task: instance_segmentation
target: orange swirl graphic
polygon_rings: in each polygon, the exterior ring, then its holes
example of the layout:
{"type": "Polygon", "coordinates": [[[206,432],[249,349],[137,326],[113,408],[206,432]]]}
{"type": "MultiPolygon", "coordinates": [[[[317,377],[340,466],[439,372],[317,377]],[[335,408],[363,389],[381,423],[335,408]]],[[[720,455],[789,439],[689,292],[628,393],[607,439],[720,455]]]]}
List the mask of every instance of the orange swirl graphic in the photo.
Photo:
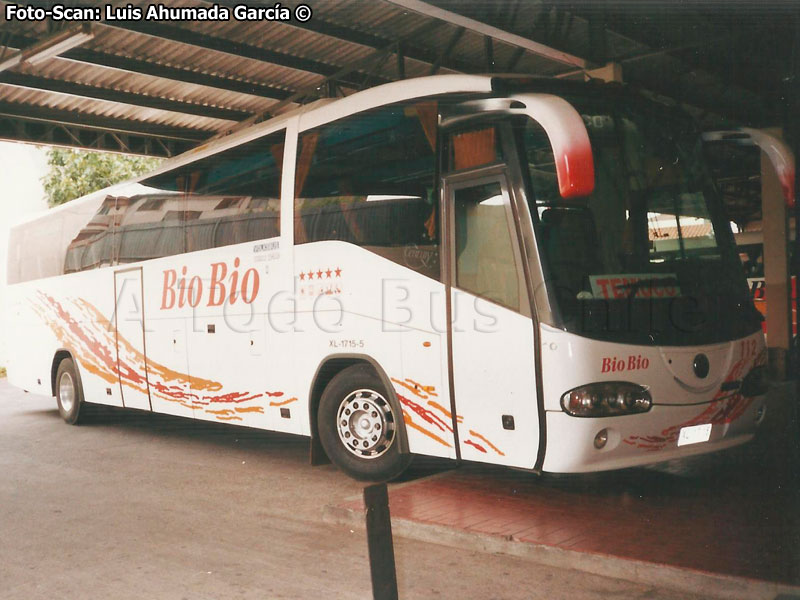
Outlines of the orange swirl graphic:
{"type": "Polygon", "coordinates": [[[269,406],[278,407],[280,407],[294,402],[298,400],[295,396],[286,400],[280,401],[271,401],[269,402],[269,406]]]}
{"type": "Polygon", "coordinates": [[[124,337],[117,334],[115,327],[95,306],[81,298],[69,301],[70,309],[66,308],[66,304],[43,292],[39,292],[35,300],[31,301],[32,308],[49,328],[62,345],[70,349],[82,368],[110,384],[119,384],[143,394],[149,394],[162,400],[176,403],[186,408],[202,411],[220,420],[241,420],[231,409],[212,408],[221,404],[235,405],[236,411],[246,413],[264,413],[261,405],[242,406],[267,396],[278,397],[284,395],[282,391],[255,393],[240,391],[223,393],[223,384],[217,381],[183,373],[147,358],[124,337]]]}
{"type": "MultiPolygon", "coordinates": [[[[411,392],[418,397],[427,401],[427,405],[444,414],[450,421],[445,420],[437,414],[413,400],[396,391],[398,399],[402,406],[404,421],[408,426],[447,447],[452,447],[451,443],[442,438],[440,434],[453,434],[452,421],[453,416],[451,411],[435,401],[428,399],[430,395],[437,396],[434,386],[424,386],[409,378],[402,380],[391,378],[392,382],[411,392]],[[415,422],[415,417],[420,420],[415,422]]],[[[469,435],[480,440],[500,456],[506,456],[498,447],[477,431],[469,429],[469,435]]],[[[486,447],[472,439],[465,439],[463,443],[473,447],[482,452],[487,453],[486,447]]],[[[464,417],[456,414],[456,421],[459,425],[464,422],[464,417]]]]}
{"type": "MultiPolygon", "coordinates": [[[[641,436],[632,435],[622,441],[626,444],[650,452],[662,450],[669,445],[676,444],[682,428],[695,425],[708,424],[716,425],[732,423],[743,415],[755,399],[751,397],[745,397],[738,391],[731,393],[723,390],[722,385],[707,407],[700,413],[694,417],[682,423],[666,428],[658,435],[641,436]]],[[[722,384],[742,379],[749,361],[744,358],[734,363],[722,384]]],[[[753,360],[752,367],[764,365],[766,361],[766,349],[753,360]]]]}

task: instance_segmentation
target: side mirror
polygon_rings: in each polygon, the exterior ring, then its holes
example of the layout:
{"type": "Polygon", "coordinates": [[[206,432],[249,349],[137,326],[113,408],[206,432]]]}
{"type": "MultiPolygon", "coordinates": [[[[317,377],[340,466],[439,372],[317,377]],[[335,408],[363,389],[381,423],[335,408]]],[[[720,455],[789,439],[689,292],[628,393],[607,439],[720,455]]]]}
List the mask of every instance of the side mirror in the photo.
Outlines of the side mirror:
{"type": "Polygon", "coordinates": [[[735,130],[706,132],[702,134],[703,141],[725,141],[741,145],[759,147],[767,156],[774,167],[780,181],[787,206],[793,207],[795,202],[794,188],[795,184],[795,158],[790,148],[779,138],[761,130],[743,127],[735,130]]]}
{"type": "Polygon", "coordinates": [[[525,113],[540,124],[545,131],[550,141],[554,155],[560,195],[564,198],[584,197],[593,194],[595,182],[593,156],[588,134],[582,118],[575,108],[563,98],[548,94],[525,94],[513,97],[526,105],[525,113]]]}

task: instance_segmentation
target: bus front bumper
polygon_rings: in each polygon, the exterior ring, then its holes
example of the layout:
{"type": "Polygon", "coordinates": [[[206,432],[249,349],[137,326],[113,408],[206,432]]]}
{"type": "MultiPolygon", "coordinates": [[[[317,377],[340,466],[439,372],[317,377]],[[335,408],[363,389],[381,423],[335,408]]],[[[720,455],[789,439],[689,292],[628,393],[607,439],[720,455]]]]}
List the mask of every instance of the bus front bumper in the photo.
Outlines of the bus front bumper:
{"type": "Polygon", "coordinates": [[[561,411],[547,411],[547,444],[543,471],[557,473],[575,473],[611,470],[644,465],[723,450],[749,441],[764,418],[766,409],[765,396],[746,398],[739,396],[733,401],[718,401],[695,405],[656,405],[646,413],[616,417],[594,418],[578,418],[561,411]],[[698,436],[702,439],[707,436],[707,441],[690,441],[698,436]]]}

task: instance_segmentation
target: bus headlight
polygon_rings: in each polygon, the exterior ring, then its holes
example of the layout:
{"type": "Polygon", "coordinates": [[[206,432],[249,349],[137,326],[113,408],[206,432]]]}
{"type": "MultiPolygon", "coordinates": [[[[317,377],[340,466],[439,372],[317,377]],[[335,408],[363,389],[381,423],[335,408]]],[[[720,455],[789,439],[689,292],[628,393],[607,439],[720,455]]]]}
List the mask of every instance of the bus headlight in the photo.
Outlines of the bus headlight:
{"type": "Polygon", "coordinates": [[[561,405],[564,411],[573,416],[580,417],[599,417],[616,416],[646,412],[652,407],[652,398],[647,388],[636,384],[625,382],[602,382],[581,386],[565,393],[561,398],[561,405]]]}

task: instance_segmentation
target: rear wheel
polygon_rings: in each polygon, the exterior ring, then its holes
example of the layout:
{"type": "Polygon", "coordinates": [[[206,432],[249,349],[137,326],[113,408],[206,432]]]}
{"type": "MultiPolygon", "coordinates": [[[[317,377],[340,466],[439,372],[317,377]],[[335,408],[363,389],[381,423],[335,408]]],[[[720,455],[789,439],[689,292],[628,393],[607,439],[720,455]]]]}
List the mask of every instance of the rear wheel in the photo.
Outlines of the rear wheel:
{"type": "Polygon", "coordinates": [[[321,443],[333,463],[355,479],[366,481],[386,481],[399,476],[410,463],[411,456],[400,451],[401,422],[402,416],[393,405],[383,384],[372,368],[367,365],[354,365],[342,371],[333,378],[323,392],[318,412],[318,427],[321,443]]]}
{"type": "Polygon", "coordinates": [[[60,415],[68,424],[77,424],[81,422],[87,413],[82,389],[73,360],[70,358],[65,358],[59,364],[56,377],[56,396],[60,415]]]}

